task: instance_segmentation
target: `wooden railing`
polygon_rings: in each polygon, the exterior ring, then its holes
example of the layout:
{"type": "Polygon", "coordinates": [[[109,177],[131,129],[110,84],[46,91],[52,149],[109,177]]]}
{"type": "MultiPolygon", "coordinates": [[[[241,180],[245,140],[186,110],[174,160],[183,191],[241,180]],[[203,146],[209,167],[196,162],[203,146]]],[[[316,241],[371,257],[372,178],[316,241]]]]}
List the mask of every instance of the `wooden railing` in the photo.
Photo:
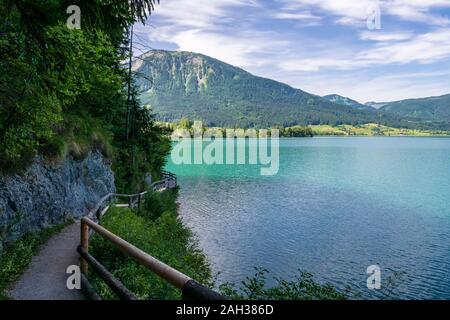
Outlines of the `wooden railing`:
{"type": "MultiPolygon", "coordinates": [[[[88,216],[92,219],[100,219],[106,212],[109,208],[108,203],[114,202],[115,199],[120,198],[124,198],[128,199],[127,206],[131,208],[140,207],[143,197],[150,191],[146,191],[136,194],[126,194],[112,193],[108,194],[101,199],[100,200],[89,213],[88,216]]],[[[148,189],[154,191],[158,191],[166,189],[172,189],[177,187],[178,183],[176,175],[167,171],[162,171],[163,179],[155,182],[150,185],[148,189]]]]}
{"type": "MultiPolygon", "coordinates": [[[[87,217],[81,218],[81,242],[77,249],[81,258],[80,262],[85,293],[92,298],[99,298],[87,280],[88,270],[90,266],[105,282],[120,299],[131,300],[135,300],[138,298],[129,290],[116,278],[98,261],[93,256],[89,254],[89,241],[93,231],[114,245],[122,252],[160,277],[182,291],[182,298],[188,300],[223,300],[225,297],[197,282],[188,276],[158,260],[109,231],[93,220],[96,218],[99,222],[102,217],[108,210],[110,206],[105,204],[113,198],[128,198],[128,203],[124,206],[135,207],[139,207],[147,191],[137,194],[130,195],[122,194],[110,194],[102,198],[87,217]]],[[[177,187],[177,179],[174,174],[167,172],[163,172],[164,179],[153,183],[151,187],[154,191],[159,191],[166,188],[173,188],[177,187]]]]}

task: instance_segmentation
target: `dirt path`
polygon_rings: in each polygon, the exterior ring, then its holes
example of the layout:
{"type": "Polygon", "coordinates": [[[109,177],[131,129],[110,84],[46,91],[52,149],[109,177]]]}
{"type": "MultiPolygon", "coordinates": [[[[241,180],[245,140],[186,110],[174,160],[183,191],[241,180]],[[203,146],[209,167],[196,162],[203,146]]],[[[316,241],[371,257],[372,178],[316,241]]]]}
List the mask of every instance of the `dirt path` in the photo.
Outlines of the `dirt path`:
{"type": "Polygon", "coordinates": [[[52,237],[41,249],[37,255],[33,258],[31,263],[27,270],[13,286],[9,292],[9,296],[14,299],[21,300],[81,300],[85,297],[77,290],[69,290],[66,286],[67,277],[66,270],[69,265],[78,265],[79,256],[76,251],[80,237],[80,224],[77,222],[67,227],[58,234],[52,237]]]}

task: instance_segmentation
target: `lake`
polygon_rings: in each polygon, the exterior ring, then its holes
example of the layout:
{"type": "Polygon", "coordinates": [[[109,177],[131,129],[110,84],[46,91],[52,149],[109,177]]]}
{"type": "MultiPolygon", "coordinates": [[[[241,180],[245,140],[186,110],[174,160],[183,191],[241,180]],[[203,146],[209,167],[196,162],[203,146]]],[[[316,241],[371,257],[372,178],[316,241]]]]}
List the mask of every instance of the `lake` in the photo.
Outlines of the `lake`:
{"type": "Polygon", "coordinates": [[[254,267],[264,267],[274,275],[289,279],[298,274],[298,270],[310,271],[318,281],[331,283],[341,288],[348,286],[360,292],[363,298],[380,298],[380,292],[367,289],[367,266],[377,264],[381,269],[382,286],[387,286],[388,278],[398,272],[396,289],[389,297],[401,299],[450,299],[450,138],[379,137],[367,138],[360,137],[326,138],[296,138],[280,140],[280,168],[276,176],[261,176],[257,165],[175,165],[170,160],[166,168],[178,175],[180,184],[180,213],[184,223],[196,233],[200,245],[211,263],[214,272],[219,272],[219,282],[239,282],[255,273],[254,267]]]}

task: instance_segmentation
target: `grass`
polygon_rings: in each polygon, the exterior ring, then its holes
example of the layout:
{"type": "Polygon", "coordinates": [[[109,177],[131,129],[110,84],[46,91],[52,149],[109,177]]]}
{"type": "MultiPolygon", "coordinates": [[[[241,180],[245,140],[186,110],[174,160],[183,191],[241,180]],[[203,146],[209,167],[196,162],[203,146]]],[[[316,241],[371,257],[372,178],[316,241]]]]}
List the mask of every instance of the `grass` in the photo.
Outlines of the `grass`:
{"type": "Polygon", "coordinates": [[[68,225],[73,223],[71,220],[66,223],[45,229],[39,233],[27,235],[7,246],[0,256],[0,300],[9,299],[7,295],[7,291],[11,284],[15,282],[19,278],[29,265],[33,257],[38,251],[41,245],[47,242],[49,238],[58,233],[68,225]]]}
{"type": "Polygon", "coordinates": [[[49,161],[57,161],[65,158],[69,155],[78,160],[84,159],[90,150],[97,150],[101,152],[105,158],[112,158],[112,136],[110,132],[104,128],[101,122],[94,118],[81,114],[76,115],[72,114],[66,114],[62,122],[56,129],[56,134],[51,138],[41,143],[39,147],[39,151],[49,161]]]}

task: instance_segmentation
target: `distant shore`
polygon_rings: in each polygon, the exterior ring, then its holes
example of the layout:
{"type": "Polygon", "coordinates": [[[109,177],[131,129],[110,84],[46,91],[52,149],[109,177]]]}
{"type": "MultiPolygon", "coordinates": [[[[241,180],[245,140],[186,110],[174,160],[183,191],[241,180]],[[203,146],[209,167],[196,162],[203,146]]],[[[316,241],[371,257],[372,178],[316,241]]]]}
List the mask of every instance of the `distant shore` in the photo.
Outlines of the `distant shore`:
{"type": "MultiPolygon", "coordinates": [[[[270,135],[271,130],[275,129],[279,130],[279,136],[287,138],[290,137],[352,137],[450,137],[450,131],[438,130],[426,130],[403,128],[398,128],[390,127],[373,123],[367,123],[369,124],[353,125],[344,124],[335,126],[329,125],[297,125],[285,127],[283,126],[274,126],[268,129],[270,135]]],[[[187,130],[193,134],[195,124],[187,119],[183,119],[179,122],[157,122],[157,125],[166,130],[170,133],[177,129],[183,129],[187,130]]],[[[253,128],[244,128],[202,127],[202,130],[212,129],[216,132],[222,132],[223,136],[226,137],[226,131],[235,130],[237,136],[246,136],[246,131],[253,128]]],[[[252,129],[258,131],[262,129],[252,129]]]]}
{"type": "Polygon", "coordinates": [[[397,137],[446,137],[450,136],[450,131],[432,130],[407,129],[405,128],[396,128],[370,123],[369,124],[359,125],[360,126],[346,125],[335,126],[323,125],[311,126],[312,129],[315,136],[358,136],[367,137],[374,136],[397,137]]]}

